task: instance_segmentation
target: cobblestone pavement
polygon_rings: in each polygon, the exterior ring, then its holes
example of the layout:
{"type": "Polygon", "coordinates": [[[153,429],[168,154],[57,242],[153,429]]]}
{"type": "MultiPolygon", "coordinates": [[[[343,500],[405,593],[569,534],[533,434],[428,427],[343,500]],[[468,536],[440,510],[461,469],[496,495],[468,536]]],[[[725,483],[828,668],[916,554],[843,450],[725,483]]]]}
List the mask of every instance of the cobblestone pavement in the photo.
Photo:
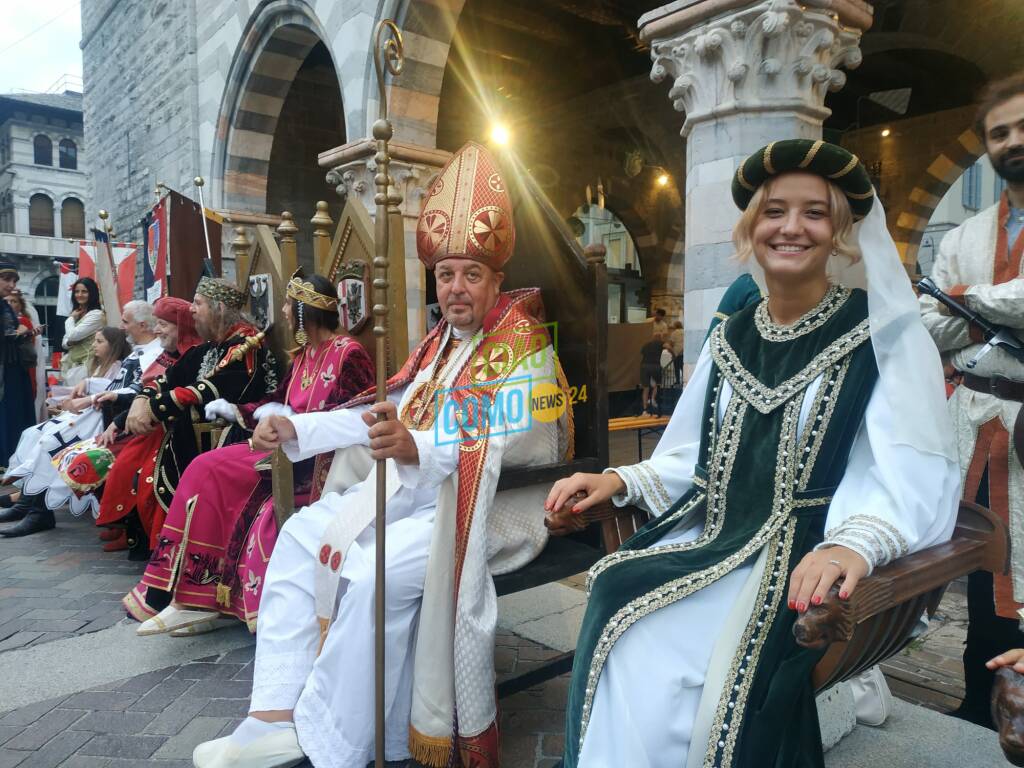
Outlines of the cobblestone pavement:
{"type": "Polygon", "coordinates": [[[91,518],[74,518],[65,513],[57,513],[58,524],[54,530],[21,538],[0,540],[0,652],[102,630],[121,620],[125,616],[119,600],[137,583],[145,563],[127,561],[125,552],[107,553],[103,551],[91,518]]]}
{"type": "MultiPolygon", "coordinates": [[[[252,674],[253,641],[243,634],[235,649],[210,656],[217,633],[197,639],[198,652],[187,662],[101,684],[85,684],[70,693],[5,711],[4,681],[0,679],[0,768],[114,768],[141,765],[164,767],[189,766],[195,744],[231,731],[246,712],[252,674]]],[[[56,640],[53,653],[72,653],[89,639],[85,635],[110,628],[124,617],[118,600],[136,581],[143,566],[124,560],[124,553],[103,553],[89,520],[71,520],[60,515],[57,530],[20,539],[0,541],[0,664],[6,656],[38,652],[27,647],[56,640]]],[[[963,690],[959,666],[966,614],[962,592],[954,586],[943,600],[938,616],[924,636],[884,667],[895,694],[912,702],[944,710],[963,690]]],[[[568,674],[500,701],[503,768],[551,768],[561,755],[568,674]]],[[[498,632],[495,665],[500,678],[528,671],[558,652],[509,632],[498,632]]],[[[613,443],[613,464],[631,463],[637,459],[634,435],[624,435],[613,443]]],[[[583,579],[569,579],[564,583],[579,588],[583,579]]],[[[649,452],[656,439],[645,439],[645,452],[649,452]]],[[[76,661],[85,668],[91,660],[84,656],[76,661]]]]}

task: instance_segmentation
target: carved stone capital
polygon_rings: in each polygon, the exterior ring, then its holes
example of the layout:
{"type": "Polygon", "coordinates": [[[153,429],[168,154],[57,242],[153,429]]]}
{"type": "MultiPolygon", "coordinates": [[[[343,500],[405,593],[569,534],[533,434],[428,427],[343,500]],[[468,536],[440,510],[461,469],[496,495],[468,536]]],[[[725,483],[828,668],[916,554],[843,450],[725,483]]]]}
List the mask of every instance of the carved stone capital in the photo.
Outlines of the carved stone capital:
{"type": "Polygon", "coordinates": [[[838,0],[799,3],[794,0],[764,0],[739,4],[734,0],[692,0],[675,12],[677,24],[670,14],[653,19],[647,32],[652,44],[652,80],[657,83],[671,77],[670,97],[676,109],[687,114],[682,133],[686,137],[698,122],[735,114],[782,111],[795,112],[819,123],[831,113],[824,105],[825,94],[843,88],[847,77],[839,68],[856,68],[862,60],[859,44],[863,29],[845,25],[835,6],[838,0]],[[703,7],[720,11],[711,15],[697,12],[703,7]]]}
{"type": "MultiPolygon", "coordinates": [[[[404,216],[412,218],[418,217],[423,200],[433,181],[449,156],[446,152],[392,142],[391,147],[390,178],[389,193],[401,195],[399,209],[404,216]]],[[[368,140],[360,140],[326,152],[320,156],[321,167],[330,163],[326,176],[327,183],[335,186],[337,192],[344,200],[352,196],[362,201],[372,216],[376,209],[374,199],[376,189],[374,179],[377,167],[374,157],[376,150],[375,142],[368,140]]]]}

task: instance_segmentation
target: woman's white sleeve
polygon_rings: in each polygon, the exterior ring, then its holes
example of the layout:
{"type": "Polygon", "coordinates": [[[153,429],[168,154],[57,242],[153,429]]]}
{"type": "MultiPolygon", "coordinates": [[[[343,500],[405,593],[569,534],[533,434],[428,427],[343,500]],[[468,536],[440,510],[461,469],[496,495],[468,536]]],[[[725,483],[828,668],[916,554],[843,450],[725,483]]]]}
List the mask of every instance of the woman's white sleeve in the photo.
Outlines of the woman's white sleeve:
{"type": "Polygon", "coordinates": [[[957,464],[941,455],[922,452],[909,445],[892,443],[887,425],[893,423],[890,407],[880,388],[876,387],[870,399],[850,453],[845,473],[834,495],[828,511],[824,541],[817,549],[838,545],[854,550],[868,562],[870,571],[902,556],[949,540],[955,525],[960,495],[960,471],[957,464]]]}
{"type": "Polygon", "coordinates": [[[104,314],[102,310],[91,310],[85,314],[77,324],[69,328],[70,316],[65,326],[66,330],[64,338],[64,344],[75,343],[88,338],[104,327],[104,314]]]}
{"type": "Polygon", "coordinates": [[[642,507],[655,516],[663,514],[692,486],[694,470],[698,457],[705,401],[712,365],[709,347],[705,344],[689,381],[682,393],[664,433],[651,458],[637,464],[607,469],[619,474],[626,486],[626,492],[612,499],[619,506],[630,504],[642,507]]]}

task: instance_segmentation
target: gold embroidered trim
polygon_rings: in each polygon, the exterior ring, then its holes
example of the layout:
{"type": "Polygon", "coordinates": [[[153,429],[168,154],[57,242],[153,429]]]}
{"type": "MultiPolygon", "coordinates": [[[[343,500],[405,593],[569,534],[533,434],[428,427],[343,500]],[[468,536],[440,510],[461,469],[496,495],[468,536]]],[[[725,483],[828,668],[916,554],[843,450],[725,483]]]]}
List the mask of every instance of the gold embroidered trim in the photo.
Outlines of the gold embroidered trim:
{"type": "Polygon", "coordinates": [[[812,470],[824,440],[826,430],[822,424],[827,425],[832,417],[837,399],[836,395],[840,391],[850,364],[850,358],[846,357],[842,362],[833,365],[833,378],[823,380],[816,397],[815,407],[809,415],[805,431],[811,442],[802,447],[802,457],[797,468],[803,470],[797,482],[800,490],[805,490],[810,480],[812,470]]]}
{"type": "Polygon", "coordinates": [[[771,157],[771,152],[776,142],[770,142],[765,148],[763,155],[763,165],[766,172],[769,176],[773,176],[776,172],[771,157]]]}
{"type": "Polygon", "coordinates": [[[850,331],[837,339],[811,360],[800,372],[773,388],[767,387],[756,376],[745,369],[738,356],[725,339],[724,333],[726,324],[719,325],[713,332],[711,338],[711,351],[713,360],[732,385],[735,392],[745,399],[761,413],[767,414],[800,392],[827,368],[846,356],[870,337],[869,322],[865,319],[850,331]]]}
{"type": "Polygon", "coordinates": [[[863,193],[856,193],[848,191],[844,191],[845,196],[855,199],[860,200],[868,199],[874,197],[875,193],[874,188],[868,191],[863,193]]]}
{"type": "MultiPolygon", "coordinates": [[[[714,565],[668,582],[653,590],[634,599],[618,610],[603,628],[591,660],[581,712],[579,747],[582,750],[597,685],[605,662],[618,638],[638,620],[707,586],[733,570],[768,543],[778,532],[789,518],[792,507],[792,482],[794,462],[792,456],[783,456],[782,446],[788,446],[791,450],[795,445],[797,420],[799,416],[799,402],[786,403],[776,463],[772,512],[751,539],[733,553],[714,565]]],[[[668,547],[655,548],[655,554],[671,551],[668,547]]]]}
{"type": "Polygon", "coordinates": [[[820,149],[824,146],[825,142],[822,140],[817,140],[811,147],[805,157],[798,166],[800,168],[805,168],[809,166],[820,149]]]}
{"type": "MultiPolygon", "coordinates": [[[[595,579],[607,569],[624,561],[696,549],[714,540],[722,531],[725,515],[724,496],[730,482],[740,442],[743,420],[747,411],[747,404],[739,398],[733,398],[727,407],[720,434],[713,430],[710,436],[712,451],[708,472],[707,492],[696,495],[661,524],[666,525],[678,520],[691,511],[700,501],[707,500],[704,527],[699,536],[688,542],[636,550],[619,550],[604,557],[592,566],[588,573],[585,586],[588,596],[595,579]]],[[[712,401],[717,405],[721,382],[720,378],[712,393],[712,401]]],[[[712,415],[712,423],[716,420],[712,415]]]]}
{"type": "Polygon", "coordinates": [[[737,169],[737,181],[746,189],[751,192],[756,192],[756,187],[750,184],[745,178],[743,172],[743,168],[742,163],[737,169]]]}
{"type": "Polygon", "coordinates": [[[788,575],[788,564],[792,551],[795,527],[791,518],[766,545],[770,552],[774,551],[774,560],[767,560],[754,607],[727,675],[712,727],[704,762],[705,768],[731,767],[735,748],[754,675],[749,671],[756,668],[769,631],[777,614],[788,575]]]}
{"type": "Polygon", "coordinates": [[[860,161],[856,155],[852,155],[850,160],[844,168],[834,174],[829,175],[829,179],[836,180],[841,178],[854,170],[860,161]]]}
{"type": "Polygon", "coordinates": [[[852,290],[840,285],[831,285],[817,305],[799,319],[796,323],[786,326],[775,323],[768,314],[768,300],[764,299],[757,305],[754,318],[756,328],[763,339],[770,342],[783,342],[792,340],[818,329],[834,316],[837,311],[842,307],[852,294],[852,290]]]}

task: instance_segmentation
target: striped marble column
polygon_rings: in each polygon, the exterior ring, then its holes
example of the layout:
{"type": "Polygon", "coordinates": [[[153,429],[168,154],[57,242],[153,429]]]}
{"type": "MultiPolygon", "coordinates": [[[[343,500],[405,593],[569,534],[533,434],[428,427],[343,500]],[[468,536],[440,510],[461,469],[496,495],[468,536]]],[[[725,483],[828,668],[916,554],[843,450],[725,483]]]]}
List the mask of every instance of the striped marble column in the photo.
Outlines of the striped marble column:
{"type": "Polygon", "coordinates": [[[838,67],[854,68],[861,62],[860,35],[871,25],[872,7],[862,0],[677,0],[640,17],[641,37],[652,46],[652,79],[657,83],[669,78],[674,107],[687,115],[681,132],[686,142],[684,297],[685,361],[688,371],[696,361],[710,321],[724,290],[746,268],[733,258],[732,229],[739,215],[729,192],[734,172],[744,157],[770,141],[791,138],[821,138],[823,120],[831,113],[824,105],[826,93],[843,88],[846,75],[838,67]]]}

